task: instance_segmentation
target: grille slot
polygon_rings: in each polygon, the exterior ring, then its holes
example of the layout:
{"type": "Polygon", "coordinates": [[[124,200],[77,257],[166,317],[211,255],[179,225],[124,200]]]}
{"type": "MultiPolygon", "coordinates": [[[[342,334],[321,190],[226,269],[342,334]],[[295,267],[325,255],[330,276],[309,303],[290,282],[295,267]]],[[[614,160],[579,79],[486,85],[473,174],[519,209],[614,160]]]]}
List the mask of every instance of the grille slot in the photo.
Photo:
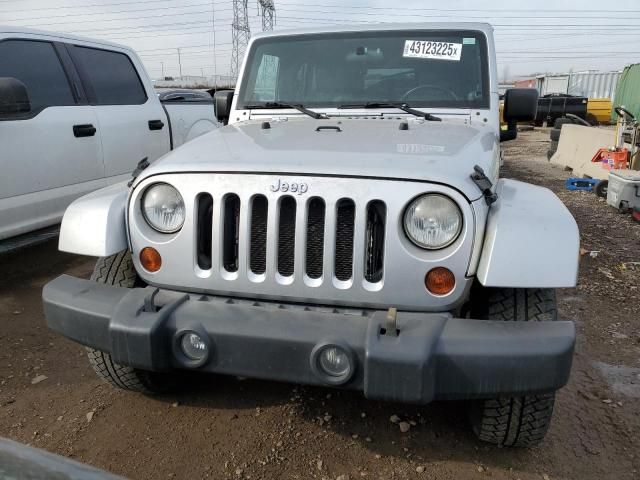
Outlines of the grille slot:
{"type": "Polygon", "coordinates": [[[325,203],[321,198],[313,197],[308,204],[307,219],[306,242],[306,259],[305,263],[307,276],[313,279],[318,279],[322,277],[323,271],[324,230],[325,224],[325,203]]]}
{"type": "Polygon", "coordinates": [[[240,198],[234,194],[230,194],[225,197],[223,203],[224,207],[223,218],[223,267],[229,272],[238,272],[239,236],[240,198]]]}
{"type": "Polygon", "coordinates": [[[197,196],[197,232],[196,236],[197,242],[196,253],[198,266],[204,270],[208,270],[212,268],[212,237],[213,215],[213,197],[209,194],[204,193],[197,196]]]}
{"type": "Polygon", "coordinates": [[[365,278],[368,282],[375,283],[382,280],[384,271],[384,247],[386,220],[386,206],[382,201],[376,200],[369,203],[367,210],[367,222],[365,236],[365,278]]]}
{"type": "Polygon", "coordinates": [[[278,233],[278,256],[277,267],[279,274],[285,277],[292,276],[294,272],[295,238],[296,200],[292,197],[288,196],[282,198],[280,202],[278,233]]]}
{"type": "Polygon", "coordinates": [[[251,207],[250,252],[250,270],[254,273],[260,275],[266,273],[266,260],[267,228],[268,204],[267,197],[259,195],[253,198],[251,207]]]}
{"type": "Polygon", "coordinates": [[[337,202],[336,221],[336,232],[334,270],[336,278],[341,281],[346,281],[351,279],[353,274],[353,253],[354,239],[355,205],[353,200],[349,199],[343,199],[337,202]]]}

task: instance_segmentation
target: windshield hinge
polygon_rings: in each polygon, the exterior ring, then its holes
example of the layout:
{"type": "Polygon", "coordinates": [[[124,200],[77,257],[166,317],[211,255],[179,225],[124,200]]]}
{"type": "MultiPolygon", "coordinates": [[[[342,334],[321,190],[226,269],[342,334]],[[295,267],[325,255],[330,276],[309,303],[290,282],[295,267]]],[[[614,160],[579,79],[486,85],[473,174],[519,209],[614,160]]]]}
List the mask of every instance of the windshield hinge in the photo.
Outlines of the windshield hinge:
{"type": "Polygon", "coordinates": [[[472,180],[478,187],[482,193],[488,206],[496,202],[498,198],[497,194],[490,189],[494,186],[493,185],[481,167],[475,164],[474,169],[474,173],[470,176],[472,180]]]}

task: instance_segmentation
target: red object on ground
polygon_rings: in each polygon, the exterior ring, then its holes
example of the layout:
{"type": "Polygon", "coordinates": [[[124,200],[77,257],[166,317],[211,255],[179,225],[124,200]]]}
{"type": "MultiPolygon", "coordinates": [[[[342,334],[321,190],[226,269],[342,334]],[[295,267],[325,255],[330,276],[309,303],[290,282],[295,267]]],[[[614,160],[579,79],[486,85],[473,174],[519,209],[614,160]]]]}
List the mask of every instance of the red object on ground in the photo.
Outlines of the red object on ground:
{"type": "Polygon", "coordinates": [[[617,149],[613,151],[607,148],[600,148],[592,159],[592,162],[601,162],[602,167],[609,170],[614,169],[626,169],[630,166],[628,165],[629,157],[629,150],[625,148],[617,149]]]}

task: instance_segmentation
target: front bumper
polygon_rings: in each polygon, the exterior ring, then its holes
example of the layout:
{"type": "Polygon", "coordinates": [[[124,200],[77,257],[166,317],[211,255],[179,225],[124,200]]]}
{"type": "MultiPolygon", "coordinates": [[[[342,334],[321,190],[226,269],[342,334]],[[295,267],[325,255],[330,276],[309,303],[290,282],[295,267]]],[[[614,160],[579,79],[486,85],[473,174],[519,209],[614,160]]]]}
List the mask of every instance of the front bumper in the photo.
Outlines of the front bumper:
{"type": "Polygon", "coordinates": [[[45,285],[43,293],[45,315],[50,328],[84,345],[109,353],[116,362],[142,369],[158,371],[192,368],[202,371],[315,385],[331,384],[311,366],[312,353],[317,346],[329,343],[343,345],[351,353],[355,371],[345,387],[360,390],[369,398],[425,404],[435,399],[466,399],[554,391],[565,385],[569,377],[576,331],[572,322],[505,322],[453,318],[448,313],[423,313],[401,312],[397,313],[398,336],[385,335],[380,331],[386,324],[387,312],[377,311],[364,315],[337,313],[324,309],[251,303],[161,290],[151,301],[152,288],[128,289],[109,286],[64,275],[45,285]],[[205,338],[211,349],[205,364],[197,365],[179,353],[178,340],[185,331],[193,331],[205,338]]]}

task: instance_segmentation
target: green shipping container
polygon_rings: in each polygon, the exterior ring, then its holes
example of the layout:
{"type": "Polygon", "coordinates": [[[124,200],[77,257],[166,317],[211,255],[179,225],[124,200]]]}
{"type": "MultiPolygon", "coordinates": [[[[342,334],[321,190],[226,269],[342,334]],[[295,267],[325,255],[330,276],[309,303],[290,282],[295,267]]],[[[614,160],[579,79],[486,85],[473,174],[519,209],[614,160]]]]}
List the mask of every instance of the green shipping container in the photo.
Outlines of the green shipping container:
{"type": "MultiPolygon", "coordinates": [[[[640,119],[640,64],[635,64],[625,67],[618,81],[613,106],[623,106],[636,117],[640,119]]],[[[612,121],[617,122],[617,116],[613,110],[612,115],[612,121]]]]}

